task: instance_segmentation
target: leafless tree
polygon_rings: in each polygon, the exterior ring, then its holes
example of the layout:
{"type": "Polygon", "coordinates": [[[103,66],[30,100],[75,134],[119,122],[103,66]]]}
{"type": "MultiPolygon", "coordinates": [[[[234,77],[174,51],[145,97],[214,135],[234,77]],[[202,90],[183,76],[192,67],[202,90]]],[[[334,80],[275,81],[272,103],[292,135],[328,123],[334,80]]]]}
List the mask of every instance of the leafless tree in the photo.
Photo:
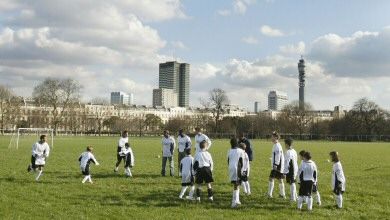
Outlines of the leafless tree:
{"type": "Polygon", "coordinates": [[[209,97],[208,101],[201,100],[201,104],[205,107],[203,108],[208,108],[211,110],[215,124],[215,132],[219,132],[219,124],[220,120],[223,116],[224,112],[224,106],[228,104],[230,102],[228,97],[225,91],[221,89],[217,88],[215,88],[209,92],[209,97]]]}
{"type": "Polygon", "coordinates": [[[313,109],[311,105],[309,103],[305,103],[304,107],[302,110],[299,106],[299,101],[294,101],[289,104],[288,104],[282,109],[282,113],[279,119],[282,119],[278,121],[283,121],[288,123],[288,125],[292,132],[294,132],[293,128],[296,128],[301,138],[303,133],[309,129],[309,125],[313,122],[313,112],[312,114],[313,109]]]}
{"type": "Polygon", "coordinates": [[[4,86],[0,85],[0,115],[1,131],[2,135],[4,132],[4,130],[7,125],[13,127],[17,122],[17,118],[20,113],[21,102],[22,103],[20,98],[16,97],[10,89],[4,86]]]}
{"type": "Polygon", "coordinates": [[[49,77],[36,86],[33,91],[33,97],[37,104],[49,106],[51,107],[51,112],[52,118],[51,125],[56,134],[58,128],[60,124],[64,119],[65,114],[64,114],[71,104],[79,102],[80,96],[81,87],[78,82],[70,78],[66,79],[62,79],[52,78],[49,77]]]}

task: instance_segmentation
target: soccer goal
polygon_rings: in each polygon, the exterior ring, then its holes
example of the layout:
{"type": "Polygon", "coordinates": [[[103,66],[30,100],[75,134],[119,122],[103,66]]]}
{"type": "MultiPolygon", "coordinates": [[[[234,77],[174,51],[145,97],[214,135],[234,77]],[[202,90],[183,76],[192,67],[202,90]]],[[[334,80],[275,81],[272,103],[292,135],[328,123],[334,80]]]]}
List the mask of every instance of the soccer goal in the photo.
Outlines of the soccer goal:
{"type": "Polygon", "coordinates": [[[40,135],[44,135],[43,134],[47,135],[48,139],[48,143],[49,143],[51,148],[54,148],[54,134],[53,129],[47,128],[18,128],[16,132],[17,133],[12,136],[9,146],[11,149],[13,145],[17,150],[20,147],[18,146],[27,142],[26,144],[32,145],[35,141],[39,140],[40,135]]]}

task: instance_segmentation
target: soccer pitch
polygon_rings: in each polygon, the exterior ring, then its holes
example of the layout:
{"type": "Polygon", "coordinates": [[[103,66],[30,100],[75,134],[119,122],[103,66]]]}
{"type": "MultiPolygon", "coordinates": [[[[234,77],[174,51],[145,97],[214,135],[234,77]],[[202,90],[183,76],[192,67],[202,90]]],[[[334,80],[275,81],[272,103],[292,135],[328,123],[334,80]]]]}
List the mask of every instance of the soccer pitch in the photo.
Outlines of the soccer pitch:
{"type": "MultiPolygon", "coordinates": [[[[160,219],[302,219],[341,219],[390,219],[390,143],[314,142],[294,142],[296,151],[305,150],[310,151],[319,169],[319,188],[322,198],[322,207],[314,204],[312,212],[307,212],[305,204],[303,211],[297,211],[295,203],[291,204],[289,200],[277,199],[278,185],[275,181],[274,199],[266,198],[270,168],[271,141],[261,140],[252,140],[254,152],[254,160],[251,164],[250,180],[252,191],[252,196],[241,195],[242,206],[237,209],[231,209],[232,187],[229,181],[227,167],[227,152],[230,147],[227,139],[214,140],[210,151],[214,160],[214,203],[206,201],[205,187],[203,187],[202,202],[186,201],[178,198],[181,187],[179,177],[160,177],[161,159],[156,157],[161,154],[161,138],[129,138],[135,157],[135,166],[132,170],[133,178],[125,178],[122,163],[118,173],[113,172],[115,163],[118,137],[55,137],[54,142],[55,146],[52,150],[40,182],[35,182],[33,174],[27,173],[26,168],[30,161],[32,144],[36,141],[37,137],[22,137],[18,150],[8,149],[9,137],[0,137],[0,161],[1,165],[0,176],[0,219],[7,219],[160,219]],[[328,152],[336,150],[341,154],[341,160],[347,180],[346,191],[344,195],[344,209],[336,209],[330,184],[332,164],[328,162],[328,152]],[[78,158],[88,144],[94,146],[94,153],[101,166],[90,165],[94,184],[81,184],[82,176],[79,167],[78,158]]],[[[174,159],[177,175],[177,152],[174,159]]],[[[290,187],[286,184],[286,195],[290,187]]]]}

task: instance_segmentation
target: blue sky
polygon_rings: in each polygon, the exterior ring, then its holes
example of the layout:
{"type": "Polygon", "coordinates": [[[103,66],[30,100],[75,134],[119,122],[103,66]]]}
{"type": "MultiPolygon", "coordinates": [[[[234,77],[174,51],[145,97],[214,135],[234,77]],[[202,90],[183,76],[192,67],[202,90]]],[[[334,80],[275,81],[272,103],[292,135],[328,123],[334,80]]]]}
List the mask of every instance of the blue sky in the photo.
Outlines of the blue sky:
{"type": "Polygon", "coordinates": [[[317,109],[330,109],[340,104],[349,109],[355,100],[365,96],[379,103],[383,107],[389,110],[390,84],[390,1],[329,1],[243,0],[144,0],[114,0],[109,2],[102,0],[38,0],[34,1],[20,0],[2,0],[0,4],[0,81],[20,95],[29,97],[34,86],[46,77],[71,77],[77,79],[84,87],[82,100],[87,101],[95,97],[109,97],[110,91],[134,92],[136,103],[150,105],[152,101],[152,89],[157,87],[158,77],[158,63],[175,59],[191,64],[191,105],[199,106],[199,98],[206,98],[209,90],[219,87],[227,91],[232,104],[237,104],[253,111],[253,101],[260,101],[262,109],[266,108],[268,92],[273,89],[287,92],[290,101],[296,100],[298,96],[296,63],[302,53],[307,61],[307,100],[317,109]]]}

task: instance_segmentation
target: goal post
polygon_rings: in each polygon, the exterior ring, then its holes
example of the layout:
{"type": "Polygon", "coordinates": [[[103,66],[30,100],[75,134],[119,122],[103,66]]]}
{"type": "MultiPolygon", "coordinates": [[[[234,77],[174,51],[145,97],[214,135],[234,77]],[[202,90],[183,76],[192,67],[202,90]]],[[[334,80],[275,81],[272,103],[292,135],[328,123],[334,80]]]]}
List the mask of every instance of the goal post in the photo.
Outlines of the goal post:
{"type": "Polygon", "coordinates": [[[53,129],[49,128],[19,128],[17,129],[16,140],[16,149],[18,149],[19,148],[20,140],[21,137],[27,135],[31,136],[32,135],[36,135],[34,136],[38,137],[43,134],[45,134],[51,137],[51,140],[47,141],[52,144],[49,146],[54,149],[54,133],[53,129]]]}

